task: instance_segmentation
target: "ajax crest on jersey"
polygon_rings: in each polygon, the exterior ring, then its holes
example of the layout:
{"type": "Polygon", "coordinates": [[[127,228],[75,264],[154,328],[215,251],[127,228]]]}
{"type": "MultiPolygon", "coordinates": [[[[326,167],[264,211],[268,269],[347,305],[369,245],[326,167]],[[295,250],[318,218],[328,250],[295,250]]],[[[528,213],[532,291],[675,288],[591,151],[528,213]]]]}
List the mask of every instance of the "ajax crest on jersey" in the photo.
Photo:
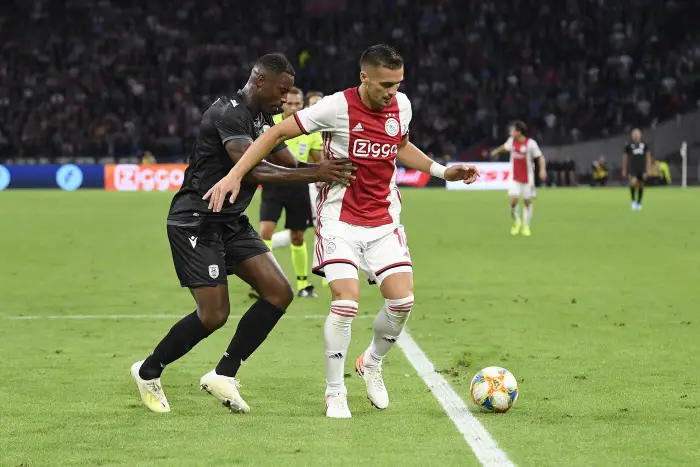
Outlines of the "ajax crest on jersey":
{"type": "Polygon", "coordinates": [[[393,118],[388,118],[385,124],[385,129],[386,133],[390,136],[396,136],[399,132],[399,124],[397,120],[393,118]]]}
{"type": "Polygon", "coordinates": [[[329,254],[333,254],[336,250],[336,245],[335,243],[331,241],[327,241],[326,244],[326,253],[329,254]]]}
{"type": "Polygon", "coordinates": [[[470,387],[470,394],[472,399],[475,404],[489,411],[504,413],[508,411],[514,404],[518,397],[519,390],[517,381],[513,374],[505,368],[492,366],[485,368],[478,372],[472,380],[470,387]]]}
{"type": "Polygon", "coordinates": [[[214,279],[218,278],[219,274],[219,269],[218,265],[209,265],[208,269],[210,277],[213,279],[214,279]]]}

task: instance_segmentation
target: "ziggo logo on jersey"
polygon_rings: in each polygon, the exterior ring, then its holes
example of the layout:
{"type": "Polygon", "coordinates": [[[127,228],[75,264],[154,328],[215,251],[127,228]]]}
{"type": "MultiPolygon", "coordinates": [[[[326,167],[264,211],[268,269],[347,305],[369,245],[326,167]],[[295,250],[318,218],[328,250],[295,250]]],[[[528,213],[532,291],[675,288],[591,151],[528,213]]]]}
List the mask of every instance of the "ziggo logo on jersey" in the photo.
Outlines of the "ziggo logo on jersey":
{"type": "Polygon", "coordinates": [[[380,157],[385,158],[398,155],[398,144],[389,144],[373,143],[370,141],[362,139],[355,139],[353,146],[353,155],[357,157],[373,157],[377,158],[380,157]]]}

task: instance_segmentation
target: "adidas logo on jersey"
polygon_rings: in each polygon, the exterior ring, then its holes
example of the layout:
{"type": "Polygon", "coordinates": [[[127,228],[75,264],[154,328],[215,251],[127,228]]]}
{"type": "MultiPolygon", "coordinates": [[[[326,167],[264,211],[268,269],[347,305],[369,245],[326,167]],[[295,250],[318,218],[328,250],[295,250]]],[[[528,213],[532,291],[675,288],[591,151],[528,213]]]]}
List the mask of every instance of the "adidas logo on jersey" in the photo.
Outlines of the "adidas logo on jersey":
{"type": "Polygon", "coordinates": [[[364,131],[363,127],[362,127],[361,123],[359,123],[351,130],[354,132],[359,132],[364,131]]]}

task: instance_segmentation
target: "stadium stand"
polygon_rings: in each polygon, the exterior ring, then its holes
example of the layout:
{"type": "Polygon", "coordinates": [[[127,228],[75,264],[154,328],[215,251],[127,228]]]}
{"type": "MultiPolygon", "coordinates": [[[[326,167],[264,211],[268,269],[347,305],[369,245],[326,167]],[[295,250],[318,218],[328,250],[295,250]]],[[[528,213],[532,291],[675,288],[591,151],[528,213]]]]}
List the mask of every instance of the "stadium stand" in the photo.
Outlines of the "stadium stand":
{"type": "Polygon", "coordinates": [[[138,159],[148,150],[160,162],[184,160],[193,143],[202,110],[219,94],[243,85],[253,60],[265,52],[285,52],[298,70],[297,85],[327,92],[354,85],[357,80],[356,56],[369,44],[388,41],[401,50],[408,64],[404,89],[412,99],[416,116],[412,128],[412,140],[440,159],[453,158],[478,142],[502,140],[507,122],[517,117],[526,121],[542,144],[562,144],[621,133],[631,126],[644,126],[700,107],[700,42],[694,22],[699,14],[695,2],[648,0],[582,0],[548,1],[523,0],[423,1],[420,8],[408,8],[408,0],[336,2],[321,13],[312,10],[319,2],[269,0],[265,2],[237,2],[233,9],[223,1],[150,2],[97,0],[24,0],[0,5],[0,161],[36,163],[81,159],[102,161],[138,159]],[[251,35],[253,26],[262,24],[266,35],[251,35]]]}

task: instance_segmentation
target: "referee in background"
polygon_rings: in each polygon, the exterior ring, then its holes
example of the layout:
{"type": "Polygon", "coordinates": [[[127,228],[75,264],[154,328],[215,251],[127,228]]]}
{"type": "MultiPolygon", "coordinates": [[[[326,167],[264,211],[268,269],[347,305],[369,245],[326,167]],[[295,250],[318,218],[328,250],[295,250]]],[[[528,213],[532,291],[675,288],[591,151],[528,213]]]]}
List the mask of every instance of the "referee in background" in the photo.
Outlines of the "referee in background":
{"type": "MultiPolygon", "coordinates": [[[[309,187],[301,184],[276,184],[263,186],[260,214],[260,233],[263,240],[271,250],[287,243],[283,241],[275,245],[273,235],[283,210],[286,214],[285,227],[289,232],[288,237],[283,231],[275,234],[278,238],[285,236],[290,240],[291,257],[296,277],[297,293],[298,297],[317,298],[314,288],[308,281],[310,268],[307,245],[304,238],[306,229],[313,226],[312,202],[309,187]]],[[[300,162],[316,162],[321,160],[323,147],[320,133],[298,136],[287,141],[287,146],[300,162]]],[[[277,124],[303,108],[304,96],[301,89],[293,87],[287,95],[287,101],[282,106],[283,113],[273,116],[274,123],[277,124]]],[[[248,296],[258,298],[255,290],[251,289],[248,296]]]]}

